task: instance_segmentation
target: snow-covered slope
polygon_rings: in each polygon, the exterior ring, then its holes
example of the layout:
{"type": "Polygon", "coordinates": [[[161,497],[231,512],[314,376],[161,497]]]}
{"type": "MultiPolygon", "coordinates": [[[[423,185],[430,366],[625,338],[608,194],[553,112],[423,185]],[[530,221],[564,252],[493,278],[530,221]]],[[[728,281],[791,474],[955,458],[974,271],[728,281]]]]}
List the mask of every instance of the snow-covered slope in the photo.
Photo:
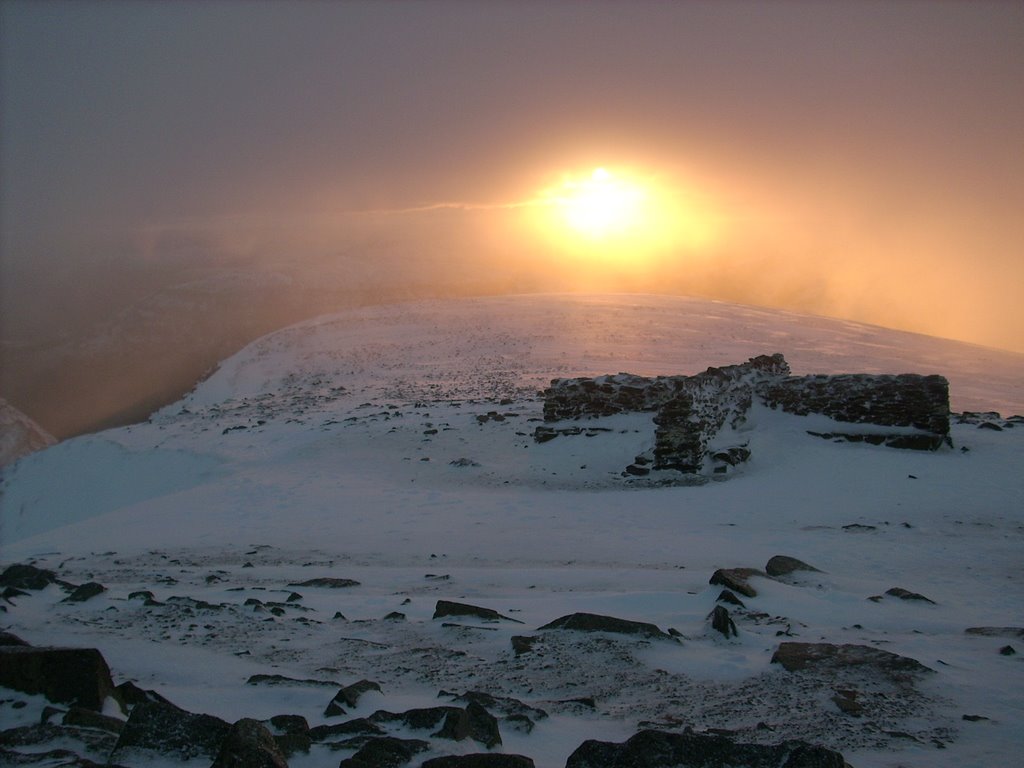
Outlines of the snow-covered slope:
{"type": "MultiPolygon", "coordinates": [[[[188,397],[143,424],[68,441],[18,462],[7,472],[0,509],[2,564],[34,559],[70,582],[101,581],[108,591],[82,604],[66,604],[57,586],[10,602],[0,624],[31,642],[99,646],[119,679],[132,678],[188,709],[232,719],[294,713],[320,723],[332,690],[300,685],[248,687],[254,673],[381,683],[350,715],[436,704],[438,691],[480,690],[520,699],[552,713],[529,733],[503,727],[504,751],[529,755],[541,766],[560,766],[584,738],[626,739],[643,723],[728,729],[745,741],[772,743],[798,737],[838,749],[856,766],[1009,764],[1024,744],[1012,713],[1024,710],[1019,658],[998,653],[1008,638],[965,633],[967,627],[1021,625],[1020,553],[1024,535],[1024,429],[993,417],[955,423],[952,448],[926,453],[812,439],[806,430],[831,431],[820,417],[796,417],[756,406],[743,429],[755,458],[726,481],[676,487],[645,487],[621,475],[622,466],[651,446],[651,414],[620,414],[540,445],[530,437],[542,413],[537,392],[552,378],[610,373],[683,374],[781,351],[796,373],[939,373],[949,378],[954,410],[1024,412],[1024,356],[844,322],[698,300],[642,296],[523,296],[375,307],[322,318],[266,336],[226,362],[188,397]],[[861,669],[795,674],[769,662],[784,640],[867,645],[912,657],[936,672],[909,683],[861,669]],[[740,634],[727,640],[707,624],[721,587],[707,583],[717,568],[758,567],[777,554],[792,555],[825,571],[781,579],[751,578],[758,594],[731,610],[740,634]],[[677,629],[681,642],[536,629],[557,617],[584,610],[677,629]],[[524,623],[431,619],[440,598],[486,606],[524,623]],[[361,585],[342,590],[288,586],[321,575],[354,579],[361,585]],[[863,709],[857,718],[836,705],[837,690],[855,690],[863,709]],[[540,635],[536,652],[516,656],[509,641],[516,635],[540,635]],[[281,602],[294,590],[302,597],[270,615],[246,599],[281,602]],[[884,593],[894,586],[925,594],[933,602],[907,601],[884,593]],[[128,596],[149,589],[161,607],[128,596]],[[205,601],[186,613],[175,596],[205,601]],[[593,697],[593,709],[568,700],[593,697]]],[[[338,754],[318,747],[289,761],[295,766],[337,763],[338,754]]],[[[433,739],[430,754],[473,751],[466,744],[433,739]]]]}
{"type": "Polygon", "coordinates": [[[34,421],[0,397],[0,468],[21,457],[55,444],[56,440],[34,421]]]}

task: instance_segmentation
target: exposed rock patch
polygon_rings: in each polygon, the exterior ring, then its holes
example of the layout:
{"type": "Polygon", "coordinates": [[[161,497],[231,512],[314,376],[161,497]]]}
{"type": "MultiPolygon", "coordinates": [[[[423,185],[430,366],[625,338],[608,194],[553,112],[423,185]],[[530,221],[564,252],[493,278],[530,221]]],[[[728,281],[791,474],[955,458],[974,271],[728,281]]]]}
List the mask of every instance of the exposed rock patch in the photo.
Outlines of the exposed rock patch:
{"type": "Polygon", "coordinates": [[[607,632],[619,634],[638,635],[648,638],[671,639],[671,636],[661,630],[654,624],[589,613],[574,613],[557,619],[541,627],[538,631],[559,629],[592,632],[607,632]]]}
{"type": "Polygon", "coordinates": [[[0,686],[31,694],[41,694],[53,702],[72,704],[97,711],[101,711],[107,698],[119,699],[106,662],[97,649],[53,648],[22,646],[0,646],[0,686]]]}
{"type": "Polygon", "coordinates": [[[900,677],[934,671],[914,659],[869,646],[846,644],[783,642],[772,656],[771,663],[777,663],[790,672],[812,668],[821,669],[864,666],[871,667],[894,677],[900,677]]]}
{"type": "Polygon", "coordinates": [[[680,734],[654,730],[644,730],[622,743],[603,742],[594,740],[586,741],[570,755],[565,768],[662,768],[667,765],[676,768],[733,768],[738,765],[747,768],[843,768],[846,764],[842,755],[832,750],[800,741],[789,741],[775,745],[744,744],[735,742],[723,736],[695,733],[689,729],[680,734]]]}
{"type": "Polygon", "coordinates": [[[490,621],[509,621],[521,624],[521,621],[503,615],[492,609],[446,600],[438,600],[436,604],[433,619],[448,617],[470,616],[490,621]]]}

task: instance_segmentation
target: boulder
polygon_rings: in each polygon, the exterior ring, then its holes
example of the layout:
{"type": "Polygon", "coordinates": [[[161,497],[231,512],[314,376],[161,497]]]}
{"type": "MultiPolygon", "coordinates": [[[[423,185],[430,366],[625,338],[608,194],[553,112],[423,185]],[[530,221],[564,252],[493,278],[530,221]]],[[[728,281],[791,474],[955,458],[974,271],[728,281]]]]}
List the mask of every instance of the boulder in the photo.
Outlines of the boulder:
{"type": "Polygon", "coordinates": [[[211,761],[217,759],[221,746],[233,726],[218,718],[204,714],[194,714],[169,704],[158,702],[143,702],[134,708],[118,739],[111,755],[112,760],[127,759],[131,761],[152,760],[167,758],[182,760],[201,759],[211,761]]]}
{"type": "Polygon", "coordinates": [[[108,697],[119,701],[106,661],[97,649],[79,648],[56,648],[0,645],[0,686],[30,694],[41,694],[52,702],[70,704],[101,712],[108,697]]]}
{"type": "Polygon", "coordinates": [[[753,576],[768,577],[764,572],[751,568],[734,568],[730,569],[717,569],[709,580],[709,584],[722,586],[748,597],[756,597],[757,591],[748,583],[748,579],[753,576]]]}
{"type": "Polygon", "coordinates": [[[231,726],[222,742],[211,768],[287,768],[287,761],[269,730],[257,720],[245,718],[238,721],[231,726]]]}
{"type": "Polygon", "coordinates": [[[885,594],[896,597],[902,600],[925,602],[935,605],[934,601],[933,601],[921,594],[917,593],[898,587],[894,587],[887,590],[885,594]]]}
{"type": "Polygon", "coordinates": [[[771,558],[766,565],[765,571],[769,576],[776,577],[788,575],[796,571],[822,572],[820,570],[796,558],[783,555],[776,555],[771,558]]]}
{"type": "Polygon", "coordinates": [[[18,589],[40,590],[57,581],[55,573],[49,570],[38,568],[30,564],[11,564],[0,576],[0,587],[10,587],[18,589]]]}
{"type": "Polygon", "coordinates": [[[388,736],[369,738],[357,751],[354,755],[341,761],[338,768],[399,768],[410,762],[415,755],[430,748],[429,742],[413,739],[404,739],[388,736]]]}
{"type": "Polygon", "coordinates": [[[74,589],[70,595],[62,601],[67,603],[84,602],[106,591],[104,586],[95,582],[89,582],[74,589]]]}
{"type": "Polygon", "coordinates": [[[324,577],[310,579],[300,582],[289,583],[288,587],[316,587],[336,589],[353,587],[361,585],[358,581],[342,578],[324,577]]]}
{"type": "Polygon", "coordinates": [[[846,764],[842,754],[829,749],[794,740],[772,745],[738,743],[721,735],[699,734],[688,729],[681,734],[652,730],[641,731],[623,743],[604,742],[593,740],[586,741],[571,754],[566,763],[566,768],[695,768],[835,768],[845,768],[846,764]]]}
{"type": "Polygon", "coordinates": [[[531,758],[516,754],[480,753],[455,756],[445,756],[433,758],[423,762],[420,768],[534,768],[534,763],[531,758]]]}
{"type": "Polygon", "coordinates": [[[503,615],[494,610],[473,605],[445,600],[438,600],[436,604],[432,619],[455,616],[470,616],[492,621],[503,620],[521,624],[522,622],[503,615]]]}
{"type": "Polygon", "coordinates": [[[535,636],[513,636],[511,639],[511,645],[516,656],[518,656],[532,652],[534,643],[539,639],[535,636]]]}
{"type": "Polygon", "coordinates": [[[778,663],[786,670],[792,672],[808,669],[825,670],[864,666],[873,668],[899,679],[911,675],[934,671],[914,659],[869,646],[846,644],[782,642],[771,658],[771,663],[778,663]]]}
{"type": "Polygon", "coordinates": [[[574,613],[559,618],[539,628],[538,631],[553,630],[557,629],[593,632],[606,632],[620,634],[637,635],[647,638],[671,639],[671,636],[661,630],[654,624],[623,619],[615,617],[586,613],[574,613]]]}
{"type": "Polygon", "coordinates": [[[497,719],[486,710],[482,705],[475,701],[470,701],[465,708],[456,716],[447,716],[440,730],[434,735],[439,738],[445,738],[457,741],[462,741],[468,738],[482,744],[489,749],[499,746],[502,742],[497,719]]]}
{"type": "Polygon", "coordinates": [[[332,700],[331,704],[336,704],[340,707],[343,706],[356,707],[359,699],[364,693],[371,691],[381,692],[381,687],[378,683],[364,679],[350,685],[341,688],[332,700]]]}
{"type": "Polygon", "coordinates": [[[716,631],[720,632],[726,638],[738,636],[738,632],[734,621],[730,616],[729,611],[718,604],[708,616],[711,621],[712,628],[716,631]]]}
{"type": "Polygon", "coordinates": [[[474,702],[484,707],[489,711],[496,711],[508,716],[517,715],[525,715],[537,721],[548,718],[548,713],[542,709],[530,706],[515,698],[496,696],[480,691],[468,691],[458,696],[442,691],[438,696],[451,696],[454,700],[467,703],[474,702]]]}

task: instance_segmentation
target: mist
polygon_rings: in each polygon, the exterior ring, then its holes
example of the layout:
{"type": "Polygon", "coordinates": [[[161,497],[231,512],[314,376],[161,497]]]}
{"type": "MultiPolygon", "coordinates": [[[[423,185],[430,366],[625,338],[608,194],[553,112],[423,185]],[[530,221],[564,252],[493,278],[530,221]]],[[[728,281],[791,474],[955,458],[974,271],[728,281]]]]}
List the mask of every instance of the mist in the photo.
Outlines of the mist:
{"type": "Polygon", "coordinates": [[[5,2],[0,17],[0,394],[60,437],[136,420],[185,392],[217,362],[264,333],[321,313],[374,303],[500,293],[584,291],[668,292],[840,317],[1024,352],[1024,314],[1018,294],[1024,282],[1024,154],[1019,149],[1024,130],[1024,7],[1017,3],[467,3],[5,2]],[[711,239],[599,264],[540,237],[530,218],[537,192],[559,176],[601,166],[636,167],[668,186],[715,231],[711,239]]]}

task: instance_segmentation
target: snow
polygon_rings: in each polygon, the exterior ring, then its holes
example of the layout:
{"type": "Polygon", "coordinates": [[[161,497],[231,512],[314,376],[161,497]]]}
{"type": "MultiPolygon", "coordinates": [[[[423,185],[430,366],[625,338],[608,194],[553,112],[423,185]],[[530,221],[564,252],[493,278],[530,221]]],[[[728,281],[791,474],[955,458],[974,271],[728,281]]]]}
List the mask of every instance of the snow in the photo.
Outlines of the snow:
{"type": "MultiPolygon", "coordinates": [[[[782,351],[795,373],[940,373],[950,379],[953,410],[1024,412],[1024,356],[841,321],[691,299],[642,296],[521,296],[373,307],[312,320],[260,339],[226,362],[190,395],[138,425],[71,440],[24,458],[5,470],[0,520],[3,565],[33,559],[71,582],[100,581],[109,591],[75,606],[55,586],[9,604],[1,624],[30,642],[100,647],[119,681],[131,678],[183,707],[232,720],[293,712],[318,724],[333,689],[245,684],[257,673],[382,683],[353,715],[439,704],[438,691],[481,690],[518,698],[552,713],[528,736],[503,727],[504,751],[531,755],[539,766],[558,766],[587,737],[623,741],[643,722],[735,729],[747,741],[803,738],[838,749],[857,767],[1011,764],[1024,743],[1012,713],[1024,710],[1019,658],[997,653],[1010,639],[965,635],[965,627],[1021,625],[1024,522],[1024,427],[993,431],[957,423],[952,447],[929,453],[820,440],[806,431],[836,431],[834,421],[755,408],[742,430],[753,459],[726,479],[666,487],[622,477],[621,470],[654,439],[650,414],[625,414],[575,425],[609,430],[533,442],[542,404],[536,393],[553,378],[627,372],[645,375],[689,373],[782,351]],[[768,661],[781,639],[877,645],[937,670],[909,692],[873,677],[847,680],[867,697],[883,731],[870,731],[829,702],[836,681],[799,681],[768,661]],[[733,611],[740,637],[726,641],[705,620],[720,590],[707,582],[717,567],[762,567],[775,554],[793,555],[823,570],[779,581],[755,577],[747,612],[733,611]],[[577,610],[645,621],[683,633],[682,643],[535,629],[577,610]],[[449,622],[431,619],[438,598],[481,604],[524,623],[449,622]],[[282,616],[256,613],[244,600],[283,601],[292,590],[303,597],[282,616]],[[925,593],[936,605],[868,598],[895,586],[925,593]],[[318,576],[352,578],[361,586],[338,590],[287,585],[318,576]],[[512,655],[510,637],[540,634],[543,654],[512,655]],[[183,595],[224,607],[187,614],[167,598],[183,595]],[[598,709],[582,713],[558,701],[595,696],[598,709]],[[129,593],[150,589],[164,606],[149,609],[129,593]],[[406,614],[405,622],[382,620],[392,610],[406,614]],[[962,714],[987,715],[989,721],[963,722],[962,714]]],[[[315,751],[290,765],[322,765],[326,754],[315,751]]],[[[465,752],[470,744],[434,742],[434,749],[465,752]]]]}

